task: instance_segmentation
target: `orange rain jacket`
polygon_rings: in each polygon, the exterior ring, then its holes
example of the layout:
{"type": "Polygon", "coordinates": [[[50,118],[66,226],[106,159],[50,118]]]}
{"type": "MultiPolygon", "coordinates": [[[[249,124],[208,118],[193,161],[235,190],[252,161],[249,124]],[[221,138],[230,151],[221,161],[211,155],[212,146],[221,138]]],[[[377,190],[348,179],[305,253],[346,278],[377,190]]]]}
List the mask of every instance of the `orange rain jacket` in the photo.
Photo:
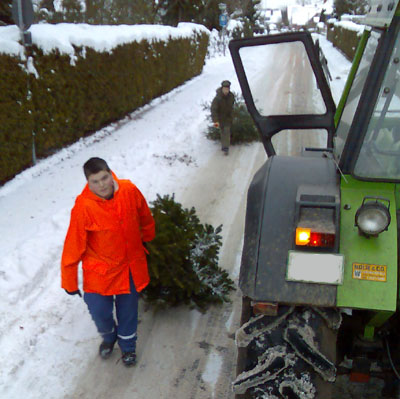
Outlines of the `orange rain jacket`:
{"type": "Polygon", "coordinates": [[[155,237],[155,223],[145,199],[137,187],[128,180],[120,180],[113,174],[116,188],[112,199],[108,200],[103,199],[91,192],[87,184],[82,192],[76,199],[71,215],[70,225],[66,237],[62,256],[61,267],[62,288],[70,292],[78,290],[78,264],[82,260],[83,278],[83,291],[91,293],[98,293],[102,295],[113,295],[130,293],[129,272],[131,272],[135,287],[138,292],[145,288],[149,282],[149,277],[145,252],[143,242],[150,241],[155,237]]]}

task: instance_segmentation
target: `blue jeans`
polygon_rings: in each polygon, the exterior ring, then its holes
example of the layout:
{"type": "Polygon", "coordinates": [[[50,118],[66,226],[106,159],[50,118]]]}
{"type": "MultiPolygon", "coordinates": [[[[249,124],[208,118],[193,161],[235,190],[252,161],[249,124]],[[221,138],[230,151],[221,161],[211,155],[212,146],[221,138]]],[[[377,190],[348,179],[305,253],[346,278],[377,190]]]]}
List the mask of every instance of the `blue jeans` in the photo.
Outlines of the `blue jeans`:
{"type": "Polygon", "coordinates": [[[98,331],[105,342],[113,343],[117,340],[122,352],[134,352],[136,349],[137,334],[138,314],[138,301],[139,295],[136,290],[131,275],[130,280],[131,293],[112,296],[106,296],[95,293],[84,293],[84,300],[87,305],[92,318],[94,321],[98,331]],[[116,310],[117,324],[114,318],[114,301],[116,310]]]}

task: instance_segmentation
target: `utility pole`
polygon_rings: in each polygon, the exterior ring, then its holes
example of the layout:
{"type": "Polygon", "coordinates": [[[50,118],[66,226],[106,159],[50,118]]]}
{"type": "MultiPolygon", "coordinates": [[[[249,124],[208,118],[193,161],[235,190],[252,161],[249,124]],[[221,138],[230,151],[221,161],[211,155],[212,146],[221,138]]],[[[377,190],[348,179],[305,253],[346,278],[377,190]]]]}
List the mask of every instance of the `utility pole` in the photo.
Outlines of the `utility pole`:
{"type": "MultiPolygon", "coordinates": [[[[31,51],[32,39],[31,34],[28,30],[33,22],[34,16],[33,11],[32,0],[13,0],[12,7],[12,14],[14,21],[20,30],[21,38],[24,47],[25,67],[28,73],[27,82],[27,98],[31,104],[32,96],[31,91],[30,78],[30,74],[28,68],[28,63],[31,51]]],[[[36,165],[35,131],[32,128],[32,163],[36,165]]],[[[31,106],[29,111],[32,116],[33,110],[31,106]]]]}
{"type": "Polygon", "coordinates": [[[227,7],[225,3],[219,3],[219,8],[221,11],[221,13],[219,17],[219,25],[221,26],[222,30],[223,51],[223,55],[225,56],[226,44],[226,27],[228,20],[228,15],[226,9],[227,7]]]}

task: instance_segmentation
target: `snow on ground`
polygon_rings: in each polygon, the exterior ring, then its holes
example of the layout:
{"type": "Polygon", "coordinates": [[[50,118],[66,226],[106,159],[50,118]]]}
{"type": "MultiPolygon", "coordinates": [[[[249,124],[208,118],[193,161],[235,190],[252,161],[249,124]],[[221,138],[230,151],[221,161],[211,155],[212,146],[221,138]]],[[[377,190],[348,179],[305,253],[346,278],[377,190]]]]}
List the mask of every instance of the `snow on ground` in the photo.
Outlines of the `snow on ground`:
{"type": "MultiPolygon", "coordinates": [[[[232,156],[222,157],[218,144],[205,139],[207,111],[203,110],[203,104],[212,100],[215,90],[223,79],[231,79],[233,91],[240,93],[230,56],[209,58],[202,74],[131,114],[127,118],[102,129],[90,137],[85,138],[25,171],[0,188],[0,249],[2,256],[0,268],[0,355],[2,362],[0,373],[0,397],[9,399],[26,398],[75,398],[68,393],[84,376],[88,367],[88,354],[95,356],[99,339],[85,307],[76,297],[69,297],[60,287],[60,275],[59,266],[63,242],[69,222],[69,214],[75,199],[85,184],[82,168],[83,163],[92,156],[104,157],[118,177],[131,179],[150,202],[156,198],[156,194],[176,194],[176,201],[188,201],[187,192],[198,182],[195,178],[212,160],[231,169],[233,182],[230,188],[243,187],[243,175],[237,171],[245,169],[258,144],[234,149],[232,156]]],[[[328,64],[333,78],[331,85],[336,103],[351,64],[320,36],[320,43],[328,60],[335,60],[328,64]]],[[[213,388],[223,368],[219,352],[211,351],[201,378],[213,388]]],[[[204,214],[212,220],[201,220],[216,226],[223,222],[229,226],[229,204],[218,214],[204,214]]],[[[192,331],[198,329],[201,316],[195,311],[186,311],[192,331]]],[[[236,263],[231,270],[232,277],[237,279],[241,247],[232,256],[236,263]]],[[[212,206],[207,204],[207,186],[196,202],[204,204],[203,209],[212,206]]],[[[203,176],[204,181],[215,179],[220,170],[208,170],[208,176],[203,176]]],[[[164,339],[168,342],[178,332],[172,331],[164,339]]],[[[81,398],[98,397],[88,393],[79,394],[81,398]]],[[[232,315],[227,314],[227,329],[232,323],[232,315]]],[[[187,208],[193,203],[184,203],[187,208]]],[[[139,395],[131,398],[143,398],[139,395]]]]}
{"type": "Polygon", "coordinates": [[[351,64],[343,54],[333,47],[332,43],[328,42],[324,37],[319,35],[314,36],[320,38],[320,45],[323,52],[328,61],[327,65],[331,75],[333,81],[329,81],[332,94],[336,105],[338,104],[350,69],[351,64]]]}

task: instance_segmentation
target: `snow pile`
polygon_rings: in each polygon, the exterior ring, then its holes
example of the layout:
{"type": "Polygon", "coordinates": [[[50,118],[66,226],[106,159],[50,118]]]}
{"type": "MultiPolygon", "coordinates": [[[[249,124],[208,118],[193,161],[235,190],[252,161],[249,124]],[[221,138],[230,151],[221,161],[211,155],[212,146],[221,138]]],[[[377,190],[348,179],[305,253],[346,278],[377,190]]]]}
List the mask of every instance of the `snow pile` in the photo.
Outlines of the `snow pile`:
{"type": "Polygon", "coordinates": [[[344,20],[338,21],[334,19],[330,19],[329,22],[334,24],[335,27],[341,27],[341,28],[357,32],[359,36],[360,35],[364,32],[365,26],[365,25],[358,24],[354,22],[348,20],[344,20]]]}

